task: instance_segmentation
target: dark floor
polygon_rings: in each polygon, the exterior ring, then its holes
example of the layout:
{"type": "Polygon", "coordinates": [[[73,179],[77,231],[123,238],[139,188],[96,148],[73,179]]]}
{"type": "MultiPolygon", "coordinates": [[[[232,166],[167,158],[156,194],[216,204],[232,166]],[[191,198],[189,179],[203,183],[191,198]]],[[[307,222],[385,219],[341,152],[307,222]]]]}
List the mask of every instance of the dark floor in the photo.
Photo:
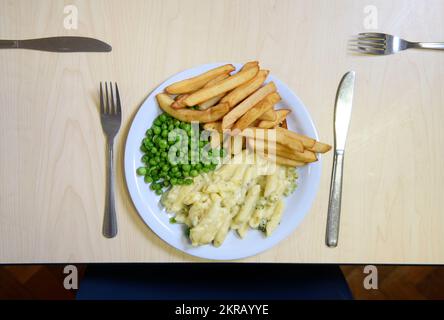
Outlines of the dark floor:
{"type": "MultiPolygon", "coordinates": [[[[405,266],[401,267],[391,266],[378,266],[379,290],[366,290],[363,285],[363,281],[366,275],[363,271],[363,266],[340,266],[353,293],[355,299],[444,299],[444,267],[416,267],[405,266]]],[[[0,267],[0,299],[74,299],[75,291],[66,290],[63,286],[63,280],[65,276],[63,272],[63,266],[47,266],[35,265],[33,266],[6,266],[0,267]]],[[[79,278],[81,279],[86,267],[78,264],[79,278]]]]}

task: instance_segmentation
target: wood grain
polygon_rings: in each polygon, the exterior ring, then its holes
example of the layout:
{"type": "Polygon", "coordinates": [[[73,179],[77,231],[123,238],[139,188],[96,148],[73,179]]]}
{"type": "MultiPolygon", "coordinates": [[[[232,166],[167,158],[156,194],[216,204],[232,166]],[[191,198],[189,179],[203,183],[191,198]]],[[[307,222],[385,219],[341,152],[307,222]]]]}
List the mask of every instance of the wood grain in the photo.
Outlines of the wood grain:
{"type": "MultiPolygon", "coordinates": [[[[355,263],[401,263],[444,264],[444,252],[441,247],[444,219],[441,202],[444,179],[443,156],[444,130],[442,124],[444,117],[444,52],[410,51],[387,57],[362,57],[346,53],[347,38],[363,30],[364,8],[369,1],[297,1],[293,0],[219,1],[192,0],[182,1],[69,1],[79,9],[79,30],[64,30],[63,1],[16,1],[0,0],[0,39],[17,39],[61,35],[93,36],[110,43],[114,50],[108,54],[93,53],[61,54],[19,50],[0,50],[0,57],[0,237],[0,263],[133,261],[192,261],[196,260],[169,247],[145,226],[134,209],[125,186],[122,167],[124,141],[132,118],[143,100],[157,85],[176,72],[204,63],[221,61],[238,62],[257,60],[296,92],[310,111],[322,141],[333,143],[332,124],[334,97],[339,80],[346,71],[353,69],[358,74],[354,105],[345,162],[342,214],[339,246],[334,250],[324,246],[328,194],[331,169],[331,153],[323,157],[322,182],[313,207],[299,228],[286,240],[273,249],[244,261],[355,263]],[[118,81],[124,109],[124,122],[118,141],[118,204],[119,236],[109,241],[101,236],[104,196],[104,141],[97,110],[99,81],[118,81]]],[[[378,9],[378,29],[414,40],[439,41],[444,39],[443,19],[444,3],[440,1],[380,1],[371,1],[378,9]]]]}

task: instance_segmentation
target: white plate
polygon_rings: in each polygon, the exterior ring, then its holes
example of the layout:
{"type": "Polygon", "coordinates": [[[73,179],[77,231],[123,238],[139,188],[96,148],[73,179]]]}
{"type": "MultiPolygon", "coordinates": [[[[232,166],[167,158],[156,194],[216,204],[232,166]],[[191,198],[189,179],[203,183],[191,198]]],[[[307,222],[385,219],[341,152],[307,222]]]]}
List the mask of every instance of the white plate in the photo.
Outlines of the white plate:
{"type": "MultiPolygon", "coordinates": [[[[265,237],[262,232],[250,229],[244,239],[241,239],[231,230],[224,242],[219,248],[209,245],[198,247],[192,247],[184,232],[184,225],[178,224],[172,224],[168,221],[170,217],[161,207],[159,203],[159,196],[155,195],[144,182],[142,177],[137,176],[136,169],[142,165],[141,161],[142,153],[140,149],[141,142],[147,129],[151,126],[155,117],[162,113],[156,102],[155,95],[163,91],[165,87],[174,82],[194,76],[225,63],[214,63],[204,65],[181,72],[170,78],[154,90],[144,102],[136,114],[128,134],[125,150],[124,167],[127,184],[130,195],[139,214],[143,220],[159,237],[172,246],[188,254],[199,257],[216,260],[227,260],[243,258],[257,254],[271,248],[292,233],[299,225],[311,206],[319,186],[321,170],[321,160],[299,169],[298,187],[295,192],[285,199],[285,208],[281,223],[270,237],[265,237]]],[[[286,85],[272,75],[268,75],[267,82],[274,81],[282,98],[277,107],[291,108],[292,111],[287,119],[288,127],[295,131],[309,136],[318,139],[317,131],[309,114],[300,100],[286,85]]],[[[242,65],[236,64],[237,71],[242,65]]]]}

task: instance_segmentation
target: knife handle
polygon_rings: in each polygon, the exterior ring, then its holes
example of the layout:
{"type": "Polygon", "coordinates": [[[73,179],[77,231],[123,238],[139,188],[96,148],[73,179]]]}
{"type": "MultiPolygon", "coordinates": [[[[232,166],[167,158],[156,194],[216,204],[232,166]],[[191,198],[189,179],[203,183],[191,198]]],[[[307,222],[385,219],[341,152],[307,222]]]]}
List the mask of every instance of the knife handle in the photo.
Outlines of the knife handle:
{"type": "Polygon", "coordinates": [[[329,202],[328,211],[327,223],[326,244],[329,247],[336,247],[338,242],[339,228],[340,215],[341,207],[342,183],[343,170],[344,154],[344,150],[336,150],[334,154],[332,174],[331,181],[329,202]]]}
{"type": "Polygon", "coordinates": [[[16,40],[0,40],[0,49],[5,49],[18,48],[18,41],[16,40]]]}

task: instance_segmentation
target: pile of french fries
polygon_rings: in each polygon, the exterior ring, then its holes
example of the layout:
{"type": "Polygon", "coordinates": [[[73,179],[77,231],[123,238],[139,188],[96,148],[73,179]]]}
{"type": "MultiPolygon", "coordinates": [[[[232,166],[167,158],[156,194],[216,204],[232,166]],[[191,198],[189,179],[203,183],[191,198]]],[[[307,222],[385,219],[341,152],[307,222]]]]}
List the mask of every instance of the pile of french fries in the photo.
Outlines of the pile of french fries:
{"type": "Polygon", "coordinates": [[[257,151],[264,150],[267,155],[273,154],[273,158],[279,164],[290,166],[301,166],[311,162],[317,161],[317,153],[324,153],[330,150],[331,146],[306,136],[288,130],[286,120],[291,111],[290,109],[275,109],[276,104],[282,100],[273,81],[265,84],[269,71],[261,70],[257,61],[247,62],[237,73],[232,74],[235,69],[234,65],[228,64],[212,69],[195,77],[174,83],[166,87],[164,92],[155,96],[162,110],[181,121],[204,123],[204,129],[219,133],[219,137],[214,141],[222,141],[225,148],[226,140],[231,141],[228,145],[231,153],[236,154],[246,148],[257,151]]]}

